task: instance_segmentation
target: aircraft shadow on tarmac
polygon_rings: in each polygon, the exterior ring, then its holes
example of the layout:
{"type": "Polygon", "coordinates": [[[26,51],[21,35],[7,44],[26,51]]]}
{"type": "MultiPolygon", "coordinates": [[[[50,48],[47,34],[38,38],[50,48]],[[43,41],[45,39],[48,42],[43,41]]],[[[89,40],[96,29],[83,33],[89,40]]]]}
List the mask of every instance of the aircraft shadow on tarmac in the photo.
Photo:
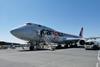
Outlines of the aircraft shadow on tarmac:
{"type": "Polygon", "coordinates": [[[44,51],[49,49],[38,49],[36,50],[17,50],[20,52],[25,52],[36,51],[44,51]]]}

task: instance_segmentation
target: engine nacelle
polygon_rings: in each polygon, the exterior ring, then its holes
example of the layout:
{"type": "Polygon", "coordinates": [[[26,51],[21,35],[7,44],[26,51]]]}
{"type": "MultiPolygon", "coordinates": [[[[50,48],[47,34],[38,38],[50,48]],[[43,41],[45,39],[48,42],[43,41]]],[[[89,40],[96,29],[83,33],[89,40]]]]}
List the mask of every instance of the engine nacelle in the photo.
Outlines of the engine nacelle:
{"type": "Polygon", "coordinates": [[[81,45],[85,45],[86,44],[85,40],[79,40],[79,44],[81,45]]]}

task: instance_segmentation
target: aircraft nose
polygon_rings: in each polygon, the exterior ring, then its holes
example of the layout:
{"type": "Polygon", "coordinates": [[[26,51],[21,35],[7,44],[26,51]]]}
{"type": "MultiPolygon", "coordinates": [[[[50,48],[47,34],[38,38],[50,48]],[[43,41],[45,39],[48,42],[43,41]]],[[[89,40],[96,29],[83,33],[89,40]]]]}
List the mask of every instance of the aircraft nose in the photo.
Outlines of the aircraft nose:
{"type": "Polygon", "coordinates": [[[15,30],[11,30],[10,33],[16,36],[17,35],[21,32],[20,30],[16,29],[15,30]]]}
{"type": "Polygon", "coordinates": [[[12,30],[9,32],[12,34],[15,32],[12,30]]]}
{"type": "Polygon", "coordinates": [[[11,30],[10,33],[16,37],[22,39],[26,39],[27,37],[27,35],[25,31],[21,28],[16,28],[18,29],[11,30]]]}
{"type": "Polygon", "coordinates": [[[25,27],[21,27],[10,31],[11,34],[20,39],[27,40],[31,39],[31,40],[37,36],[37,32],[34,30],[28,27],[24,26],[25,27]]]}
{"type": "Polygon", "coordinates": [[[33,31],[31,31],[31,30],[24,27],[20,27],[22,28],[18,28],[10,31],[11,34],[18,38],[23,39],[25,40],[35,38],[33,37],[37,34],[33,31]]]}

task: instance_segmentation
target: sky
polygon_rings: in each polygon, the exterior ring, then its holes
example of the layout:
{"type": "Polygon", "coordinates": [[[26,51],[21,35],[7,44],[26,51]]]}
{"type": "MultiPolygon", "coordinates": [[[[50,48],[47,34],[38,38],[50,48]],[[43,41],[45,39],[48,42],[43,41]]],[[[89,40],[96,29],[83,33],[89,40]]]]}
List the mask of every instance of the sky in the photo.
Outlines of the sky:
{"type": "Polygon", "coordinates": [[[100,0],[0,0],[0,41],[14,42],[19,43],[23,43],[25,42],[21,40],[14,37],[9,31],[10,31],[15,28],[18,27],[22,26],[27,23],[27,22],[40,24],[54,29],[58,31],[60,31],[66,33],[77,35],[79,35],[80,28],[83,27],[84,29],[84,37],[89,37],[100,36],[100,0]]]}

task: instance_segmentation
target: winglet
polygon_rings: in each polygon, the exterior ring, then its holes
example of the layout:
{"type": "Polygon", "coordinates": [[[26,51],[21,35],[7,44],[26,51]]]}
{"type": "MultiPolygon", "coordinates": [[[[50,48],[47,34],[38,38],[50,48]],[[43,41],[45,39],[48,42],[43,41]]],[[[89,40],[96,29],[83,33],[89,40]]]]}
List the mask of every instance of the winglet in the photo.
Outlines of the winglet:
{"type": "Polygon", "coordinates": [[[83,27],[82,27],[79,34],[80,37],[83,38],[83,27]]]}

